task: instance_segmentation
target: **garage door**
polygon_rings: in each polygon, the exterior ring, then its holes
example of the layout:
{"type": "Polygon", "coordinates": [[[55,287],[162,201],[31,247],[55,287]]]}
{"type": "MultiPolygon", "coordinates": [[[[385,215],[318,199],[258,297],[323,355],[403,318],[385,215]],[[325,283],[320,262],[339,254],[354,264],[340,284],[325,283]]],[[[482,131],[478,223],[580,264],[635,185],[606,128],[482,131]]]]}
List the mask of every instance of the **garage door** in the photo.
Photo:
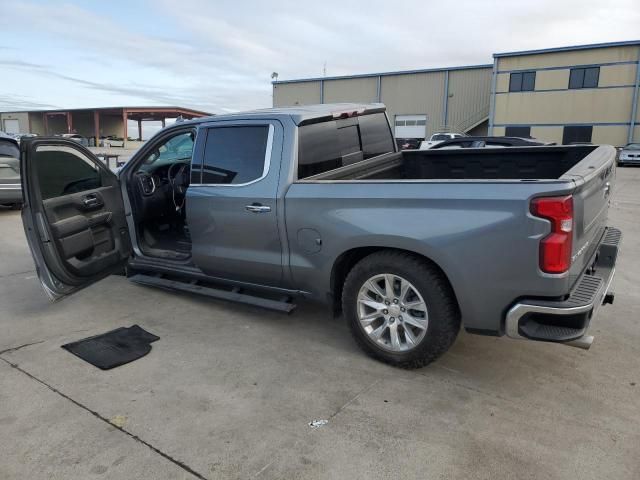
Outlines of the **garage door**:
{"type": "Polygon", "coordinates": [[[425,137],[427,117],[426,115],[395,115],[395,138],[407,138],[424,139],[425,137]]]}
{"type": "Polygon", "coordinates": [[[19,122],[19,120],[15,119],[4,119],[3,124],[4,122],[4,129],[5,133],[15,134],[20,133],[19,122]]]}

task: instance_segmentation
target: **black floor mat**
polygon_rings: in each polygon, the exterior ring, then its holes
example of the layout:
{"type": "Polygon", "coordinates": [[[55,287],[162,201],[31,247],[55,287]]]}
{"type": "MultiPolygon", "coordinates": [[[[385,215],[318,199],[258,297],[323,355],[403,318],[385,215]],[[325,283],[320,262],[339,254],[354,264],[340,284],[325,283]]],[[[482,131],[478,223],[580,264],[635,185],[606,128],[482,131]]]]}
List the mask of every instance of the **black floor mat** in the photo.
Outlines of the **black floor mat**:
{"type": "Polygon", "coordinates": [[[125,364],[142,357],[151,351],[151,343],[157,341],[158,337],[146,331],[136,324],[130,327],[122,327],[106,333],[63,345],[62,347],[80,358],[103,370],[107,370],[125,364]]]}

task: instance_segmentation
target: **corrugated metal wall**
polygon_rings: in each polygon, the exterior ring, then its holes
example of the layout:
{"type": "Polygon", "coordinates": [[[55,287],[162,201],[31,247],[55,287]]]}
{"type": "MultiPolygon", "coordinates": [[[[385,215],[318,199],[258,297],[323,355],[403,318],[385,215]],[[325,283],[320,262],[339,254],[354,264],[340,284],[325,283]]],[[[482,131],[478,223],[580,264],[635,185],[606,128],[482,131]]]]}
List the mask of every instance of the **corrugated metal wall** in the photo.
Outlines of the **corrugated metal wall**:
{"type": "Polygon", "coordinates": [[[482,69],[450,71],[449,76],[449,102],[447,118],[447,124],[453,127],[464,124],[468,121],[472,123],[476,122],[469,119],[475,120],[488,117],[492,72],[491,68],[482,69]]]}
{"type": "Polygon", "coordinates": [[[358,102],[365,103],[372,103],[377,102],[377,77],[367,77],[369,78],[351,79],[329,80],[324,81],[324,103],[358,102]]]}
{"type": "Polygon", "coordinates": [[[491,67],[465,69],[449,71],[449,92],[446,123],[444,116],[444,110],[446,74],[444,70],[429,72],[389,74],[350,78],[330,78],[322,81],[318,80],[281,83],[273,84],[273,103],[275,107],[320,103],[322,98],[324,103],[350,102],[362,102],[369,103],[378,101],[378,88],[380,88],[380,101],[386,105],[392,124],[396,115],[427,115],[426,136],[430,135],[445,125],[454,127],[480,112],[488,112],[490,95],[491,67]]]}
{"type": "Polygon", "coordinates": [[[321,103],[320,88],[321,82],[317,81],[311,82],[301,82],[281,84],[273,84],[273,106],[283,106],[304,105],[321,103]]]}
{"type": "Polygon", "coordinates": [[[387,76],[382,77],[381,86],[381,101],[387,106],[388,116],[393,124],[395,115],[422,114],[427,114],[426,137],[430,136],[442,124],[443,112],[444,84],[444,72],[423,73],[387,76]]]}

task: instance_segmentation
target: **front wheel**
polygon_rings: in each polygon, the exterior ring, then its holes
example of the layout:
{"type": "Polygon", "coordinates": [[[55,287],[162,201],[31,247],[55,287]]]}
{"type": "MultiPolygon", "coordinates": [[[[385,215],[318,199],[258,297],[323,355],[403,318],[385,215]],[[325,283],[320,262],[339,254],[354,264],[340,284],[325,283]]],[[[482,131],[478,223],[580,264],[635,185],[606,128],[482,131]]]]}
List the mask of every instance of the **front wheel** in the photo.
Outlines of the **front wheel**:
{"type": "Polygon", "coordinates": [[[373,254],[360,261],[349,273],[345,281],[342,300],[344,313],[350,329],[359,346],[368,354],[377,359],[401,368],[418,368],[429,364],[449,349],[457,336],[460,326],[460,316],[454,294],[445,277],[436,266],[417,256],[403,252],[384,251],[373,254]]]}

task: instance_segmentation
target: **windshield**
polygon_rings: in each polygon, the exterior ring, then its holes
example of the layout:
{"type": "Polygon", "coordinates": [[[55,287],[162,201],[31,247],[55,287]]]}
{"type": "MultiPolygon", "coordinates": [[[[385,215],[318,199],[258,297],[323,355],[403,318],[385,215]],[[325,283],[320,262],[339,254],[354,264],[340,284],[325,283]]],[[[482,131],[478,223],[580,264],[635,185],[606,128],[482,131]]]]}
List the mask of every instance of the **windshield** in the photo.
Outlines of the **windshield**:
{"type": "Polygon", "coordinates": [[[436,134],[431,136],[431,141],[442,141],[447,140],[451,138],[449,135],[443,134],[436,134]]]}
{"type": "Polygon", "coordinates": [[[163,164],[168,164],[191,159],[195,136],[195,132],[186,132],[172,137],[152,152],[144,161],[143,170],[145,166],[155,165],[153,167],[163,164]]]}
{"type": "Polygon", "coordinates": [[[630,144],[623,148],[630,150],[640,150],[640,143],[632,143],[630,144]]]}

